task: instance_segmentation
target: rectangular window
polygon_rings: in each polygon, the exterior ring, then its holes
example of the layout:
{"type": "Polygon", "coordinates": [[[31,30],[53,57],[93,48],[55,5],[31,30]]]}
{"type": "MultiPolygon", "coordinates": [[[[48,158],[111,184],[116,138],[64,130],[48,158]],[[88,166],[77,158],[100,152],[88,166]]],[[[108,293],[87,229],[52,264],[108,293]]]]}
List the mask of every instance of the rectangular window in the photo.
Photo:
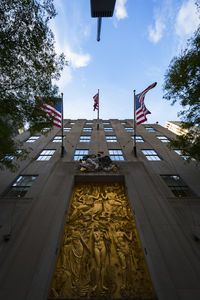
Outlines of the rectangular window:
{"type": "Polygon", "coordinates": [[[86,122],[85,125],[93,125],[93,122],[86,122]]]}
{"type": "Polygon", "coordinates": [[[142,152],[149,161],[159,161],[161,160],[156,151],[154,150],[141,150],[142,152]]]}
{"type": "Polygon", "coordinates": [[[51,129],[49,128],[43,128],[42,131],[42,133],[45,133],[49,131],[51,129]]]}
{"type": "Polygon", "coordinates": [[[133,132],[134,131],[132,127],[125,127],[125,130],[128,132],[133,132]]]}
{"type": "Polygon", "coordinates": [[[113,132],[113,128],[111,127],[105,127],[104,130],[104,132],[113,132]]]}
{"type": "Polygon", "coordinates": [[[74,122],[70,122],[70,125],[74,125],[76,123],[74,122]]]}
{"type": "Polygon", "coordinates": [[[106,136],[106,141],[109,142],[118,142],[117,137],[115,136],[106,136]]]}
{"type": "MultiPolygon", "coordinates": [[[[143,138],[141,137],[143,136],[136,136],[136,142],[144,142],[143,138]]],[[[134,139],[134,136],[132,134],[131,138],[134,139]]]]}
{"type": "Polygon", "coordinates": [[[84,149],[80,150],[75,150],[73,160],[78,161],[84,157],[82,156],[85,156],[89,154],[89,150],[87,149],[82,150],[84,149]]]}
{"type": "Polygon", "coordinates": [[[92,132],[92,127],[84,127],[82,131],[85,132],[92,132]]]}
{"type": "Polygon", "coordinates": [[[175,152],[185,160],[186,160],[191,156],[188,155],[184,155],[182,150],[174,150],[175,152]]]}
{"type": "Polygon", "coordinates": [[[170,141],[169,140],[166,136],[157,136],[157,138],[161,141],[165,143],[170,141]]]}
{"type": "Polygon", "coordinates": [[[156,132],[156,130],[152,127],[145,127],[148,132],[156,132]]]}
{"type": "Polygon", "coordinates": [[[17,150],[16,153],[17,151],[16,155],[6,155],[4,157],[2,160],[9,161],[14,160],[12,159],[16,158],[17,153],[18,154],[19,154],[23,151],[21,150],[17,150]]]}
{"type": "Polygon", "coordinates": [[[80,136],[79,141],[80,142],[90,142],[91,140],[91,136],[80,136]]]}
{"type": "MultiPolygon", "coordinates": [[[[51,141],[54,142],[62,142],[62,136],[55,136],[53,140],[51,141]]],[[[63,138],[65,139],[65,135],[63,138]]]]}
{"type": "Polygon", "coordinates": [[[13,197],[22,197],[26,194],[28,190],[32,185],[32,184],[35,180],[37,176],[38,175],[22,175],[17,178],[17,179],[12,185],[10,189],[6,195],[6,196],[13,197]]]}
{"type": "Polygon", "coordinates": [[[127,122],[121,122],[121,125],[127,125],[127,122]]]}
{"type": "Polygon", "coordinates": [[[36,141],[36,140],[40,138],[40,136],[31,136],[25,141],[31,143],[32,143],[36,141]]]}
{"type": "Polygon", "coordinates": [[[63,130],[65,132],[70,132],[71,128],[72,127],[64,127],[63,130]]]}
{"type": "Polygon", "coordinates": [[[167,185],[171,190],[175,196],[180,198],[182,197],[186,197],[195,196],[193,192],[190,189],[178,175],[161,175],[161,177],[167,185]]]}
{"type": "Polygon", "coordinates": [[[109,152],[110,159],[114,161],[124,161],[124,158],[122,150],[118,150],[116,149],[114,150],[108,150],[109,152]]]}
{"type": "Polygon", "coordinates": [[[47,149],[42,151],[37,159],[37,161],[46,161],[50,160],[53,155],[54,154],[56,150],[49,150],[47,149]]]}
{"type": "Polygon", "coordinates": [[[103,125],[110,125],[110,122],[103,122],[103,125]]]}

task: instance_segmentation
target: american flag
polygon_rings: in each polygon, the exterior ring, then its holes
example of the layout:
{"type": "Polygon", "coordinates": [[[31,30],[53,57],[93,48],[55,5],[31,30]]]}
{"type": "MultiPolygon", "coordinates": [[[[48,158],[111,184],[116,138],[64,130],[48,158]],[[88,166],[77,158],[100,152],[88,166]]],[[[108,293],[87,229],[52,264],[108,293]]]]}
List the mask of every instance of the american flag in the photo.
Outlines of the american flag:
{"type": "Polygon", "coordinates": [[[46,103],[41,105],[45,111],[53,120],[53,125],[54,125],[60,128],[62,127],[62,102],[60,98],[55,98],[56,102],[55,101],[55,105],[49,104],[46,103]]]}
{"type": "Polygon", "coordinates": [[[151,113],[146,107],[144,103],[144,99],[146,94],[150,89],[154,88],[157,84],[157,82],[154,83],[146,88],[144,91],[139,94],[135,95],[136,107],[136,124],[140,124],[146,121],[147,121],[146,115],[151,113]]]}
{"type": "Polygon", "coordinates": [[[94,97],[93,95],[94,103],[93,107],[94,109],[93,108],[94,112],[96,108],[98,111],[99,107],[99,94],[97,93],[94,97]]]}

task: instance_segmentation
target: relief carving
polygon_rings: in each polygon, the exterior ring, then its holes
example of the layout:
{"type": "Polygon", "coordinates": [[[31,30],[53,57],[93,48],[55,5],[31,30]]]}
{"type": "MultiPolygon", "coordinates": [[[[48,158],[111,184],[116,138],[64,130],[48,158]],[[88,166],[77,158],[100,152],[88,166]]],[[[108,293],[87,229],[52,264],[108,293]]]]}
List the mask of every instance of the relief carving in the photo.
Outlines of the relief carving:
{"type": "Polygon", "coordinates": [[[49,297],[53,299],[60,298],[124,298],[151,299],[155,297],[148,271],[138,236],[133,216],[127,198],[124,185],[120,183],[80,183],[75,186],[71,201],[57,263],[55,270],[49,297]]]}

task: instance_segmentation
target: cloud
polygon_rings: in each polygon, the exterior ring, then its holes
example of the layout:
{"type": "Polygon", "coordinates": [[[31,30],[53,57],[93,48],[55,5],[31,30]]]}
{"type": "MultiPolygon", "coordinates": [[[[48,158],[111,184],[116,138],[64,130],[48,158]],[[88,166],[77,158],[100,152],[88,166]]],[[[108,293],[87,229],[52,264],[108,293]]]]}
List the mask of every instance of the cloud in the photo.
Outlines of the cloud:
{"type": "Polygon", "coordinates": [[[128,17],[127,11],[125,5],[127,1],[128,0],[117,0],[116,2],[115,9],[115,13],[117,20],[123,19],[127,17],[128,17]]]}
{"type": "Polygon", "coordinates": [[[177,15],[176,19],[175,30],[177,35],[181,37],[191,34],[196,30],[200,23],[199,16],[198,18],[197,8],[194,1],[193,0],[189,0],[189,1],[183,3],[177,15]]]}
{"type": "Polygon", "coordinates": [[[165,25],[162,20],[158,18],[159,19],[156,19],[155,23],[155,27],[149,26],[148,30],[149,36],[149,40],[154,43],[156,43],[162,38],[163,34],[163,32],[166,26],[165,25]]]}
{"type": "Polygon", "coordinates": [[[73,68],[77,68],[86,67],[89,63],[91,58],[89,53],[86,54],[78,53],[71,50],[69,46],[68,45],[64,47],[64,53],[65,53],[67,58],[69,61],[69,65],[73,68]]]}

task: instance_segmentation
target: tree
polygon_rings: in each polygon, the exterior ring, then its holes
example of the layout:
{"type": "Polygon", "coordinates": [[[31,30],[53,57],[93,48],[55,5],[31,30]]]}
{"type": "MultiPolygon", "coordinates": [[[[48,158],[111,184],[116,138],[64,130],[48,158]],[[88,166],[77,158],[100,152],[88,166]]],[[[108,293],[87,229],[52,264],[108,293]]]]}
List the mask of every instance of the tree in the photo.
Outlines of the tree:
{"type": "Polygon", "coordinates": [[[174,57],[171,62],[165,76],[164,88],[165,92],[164,98],[173,102],[171,103],[173,104],[178,101],[182,105],[183,109],[179,114],[182,119],[182,127],[188,130],[188,134],[183,135],[176,138],[176,140],[171,140],[170,147],[182,150],[184,154],[188,155],[194,158],[199,162],[200,160],[200,26],[195,33],[192,39],[189,40],[187,47],[181,54],[179,57],[174,57]]]}
{"type": "MultiPolygon", "coordinates": [[[[59,89],[51,82],[58,79],[63,68],[66,63],[63,53],[59,56],[55,54],[54,43],[54,37],[52,32],[48,26],[50,20],[56,16],[53,0],[1,0],[0,5],[0,107],[0,168],[7,167],[12,169],[14,165],[10,160],[10,155],[20,157],[24,152],[20,154],[18,150],[20,146],[14,138],[16,128],[19,129],[28,123],[31,133],[41,130],[44,127],[52,126],[52,122],[41,110],[35,96],[52,97],[57,95],[59,89]]],[[[47,101],[43,97],[43,102],[47,101]]],[[[52,103],[50,98],[48,102],[52,103]]]]}

